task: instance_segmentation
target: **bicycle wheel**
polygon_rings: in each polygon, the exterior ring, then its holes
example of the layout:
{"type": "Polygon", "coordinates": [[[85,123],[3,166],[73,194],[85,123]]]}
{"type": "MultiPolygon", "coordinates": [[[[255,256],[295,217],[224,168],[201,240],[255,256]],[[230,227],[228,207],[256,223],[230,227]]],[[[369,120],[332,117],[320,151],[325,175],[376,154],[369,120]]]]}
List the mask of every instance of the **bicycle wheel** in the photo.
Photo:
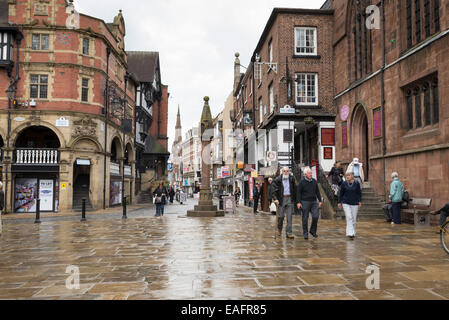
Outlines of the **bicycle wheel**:
{"type": "Polygon", "coordinates": [[[440,238],[441,244],[444,250],[449,254],[449,221],[446,221],[441,227],[440,234],[440,238]]]}

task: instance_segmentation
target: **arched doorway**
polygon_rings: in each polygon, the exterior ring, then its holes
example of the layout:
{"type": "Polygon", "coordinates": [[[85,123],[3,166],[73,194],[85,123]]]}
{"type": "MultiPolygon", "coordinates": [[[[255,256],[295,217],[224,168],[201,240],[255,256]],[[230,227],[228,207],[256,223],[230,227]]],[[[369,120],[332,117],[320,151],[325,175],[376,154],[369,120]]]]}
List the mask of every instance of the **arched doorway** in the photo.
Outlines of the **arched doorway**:
{"type": "Polygon", "coordinates": [[[111,143],[110,169],[110,206],[118,205],[122,203],[122,196],[123,190],[122,177],[122,173],[120,169],[120,161],[123,156],[123,148],[121,142],[118,137],[115,137],[111,143]]]}
{"type": "Polygon", "coordinates": [[[83,199],[86,199],[86,209],[89,210],[93,209],[92,204],[91,197],[96,198],[92,191],[92,186],[95,186],[95,181],[91,181],[92,167],[91,156],[97,152],[101,151],[100,145],[94,140],[89,137],[83,137],[78,139],[73,143],[72,148],[73,151],[76,155],[76,159],[73,165],[73,189],[72,208],[76,211],[82,210],[83,199]]]}
{"type": "Polygon", "coordinates": [[[369,181],[369,171],[370,167],[369,162],[369,124],[367,114],[365,109],[362,104],[358,104],[355,108],[353,114],[351,122],[351,129],[352,151],[353,158],[358,158],[363,164],[365,181],[369,181]]]}
{"type": "Polygon", "coordinates": [[[13,176],[13,180],[14,212],[36,212],[37,199],[40,199],[40,211],[46,212],[58,211],[59,201],[58,184],[59,186],[59,149],[61,144],[57,134],[52,129],[42,126],[29,126],[22,130],[17,136],[14,142],[15,149],[11,169],[13,176]]]}

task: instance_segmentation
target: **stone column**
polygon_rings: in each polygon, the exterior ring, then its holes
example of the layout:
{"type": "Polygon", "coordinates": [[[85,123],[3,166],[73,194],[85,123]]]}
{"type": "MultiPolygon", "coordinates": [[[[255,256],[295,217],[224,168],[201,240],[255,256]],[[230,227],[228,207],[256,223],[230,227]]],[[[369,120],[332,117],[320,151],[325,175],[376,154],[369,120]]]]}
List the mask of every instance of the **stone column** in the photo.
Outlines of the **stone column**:
{"type": "MultiPolygon", "coordinates": [[[[224,211],[217,210],[217,206],[213,205],[211,188],[210,187],[210,159],[204,159],[205,156],[201,157],[202,165],[202,182],[201,186],[199,203],[194,208],[194,210],[187,211],[187,217],[217,217],[224,216],[224,211]]],[[[207,150],[210,143],[213,137],[209,136],[209,132],[206,131],[213,128],[212,117],[209,104],[209,97],[204,97],[204,103],[200,125],[201,129],[202,151],[207,150]]]]}

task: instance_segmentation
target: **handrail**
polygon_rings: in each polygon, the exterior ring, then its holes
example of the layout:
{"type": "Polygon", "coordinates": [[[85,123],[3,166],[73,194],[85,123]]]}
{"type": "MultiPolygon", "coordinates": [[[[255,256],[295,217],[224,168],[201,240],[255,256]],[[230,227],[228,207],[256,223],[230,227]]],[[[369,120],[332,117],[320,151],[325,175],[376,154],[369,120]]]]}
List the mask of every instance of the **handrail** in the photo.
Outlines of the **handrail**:
{"type": "Polygon", "coordinates": [[[325,193],[330,203],[334,209],[335,210],[337,210],[338,202],[335,196],[328,179],[324,173],[324,171],[320,164],[318,164],[317,167],[317,179],[325,193]]]}

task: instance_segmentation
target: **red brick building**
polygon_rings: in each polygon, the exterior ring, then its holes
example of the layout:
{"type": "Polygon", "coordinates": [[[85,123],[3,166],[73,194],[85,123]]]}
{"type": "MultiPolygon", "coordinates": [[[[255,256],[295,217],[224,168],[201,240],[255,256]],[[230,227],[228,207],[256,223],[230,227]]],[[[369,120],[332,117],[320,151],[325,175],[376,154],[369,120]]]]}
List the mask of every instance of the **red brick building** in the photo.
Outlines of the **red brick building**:
{"type": "MultiPolygon", "coordinates": [[[[291,166],[293,161],[304,166],[319,163],[326,171],[330,170],[335,160],[334,125],[335,114],[333,100],[333,65],[332,46],[333,10],[323,10],[274,8],[251,58],[251,62],[244,75],[240,75],[240,59],[236,57],[234,92],[235,101],[234,114],[235,128],[245,130],[245,144],[241,148],[244,154],[239,160],[251,165],[258,171],[260,181],[276,174],[279,166],[291,166]],[[266,161],[266,151],[276,151],[279,161],[266,161]]],[[[241,188],[247,201],[251,198],[251,190],[254,183],[247,171],[240,179],[241,188]]]]}
{"type": "Polygon", "coordinates": [[[376,2],[372,1],[334,0],[328,2],[334,10],[333,57],[334,63],[334,101],[339,114],[336,120],[336,135],[337,157],[347,164],[356,156],[364,163],[367,179],[379,194],[384,196],[388,193],[392,172],[397,171],[401,179],[412,197],[432,198],[432,209],[439,208],[449,200],[449,103],[443,98],[449,95],[449,9],[449,0],[413,0],[376,2]],[[372,13],[366,14],[366,8],[371,4],[380,5],[372,13]],[[374,26],[378,23],[377,28],[366,28],[366,20],[374,26]]]}
{"type": "MultiPolygon", "coordinates": [[[[124,46],[126,32],[124,19],[120,11],[111,23],[76,12],[72,2],[63,0],[43,1],[1,1],[0,16],[0,133],[2,146],[2,178],[5,188],[7,211],[22,212],[36,211],[37,199],[41,199],[41,211],[59,211],[79,208],[82,197],[95,209],[120,204],[125,194],[132,203],[135,189],[135,99],[139,81],[133,73],[128,73],[128,56],[124,46]]],[[[161,139],[164,135],[164,116],[160,116],[161,139]]],[[[160,89],[161,97],[167,97],[166,87],[160,89]]],[[[158,106],[162,111],[166,106],[158,106]]]]}

